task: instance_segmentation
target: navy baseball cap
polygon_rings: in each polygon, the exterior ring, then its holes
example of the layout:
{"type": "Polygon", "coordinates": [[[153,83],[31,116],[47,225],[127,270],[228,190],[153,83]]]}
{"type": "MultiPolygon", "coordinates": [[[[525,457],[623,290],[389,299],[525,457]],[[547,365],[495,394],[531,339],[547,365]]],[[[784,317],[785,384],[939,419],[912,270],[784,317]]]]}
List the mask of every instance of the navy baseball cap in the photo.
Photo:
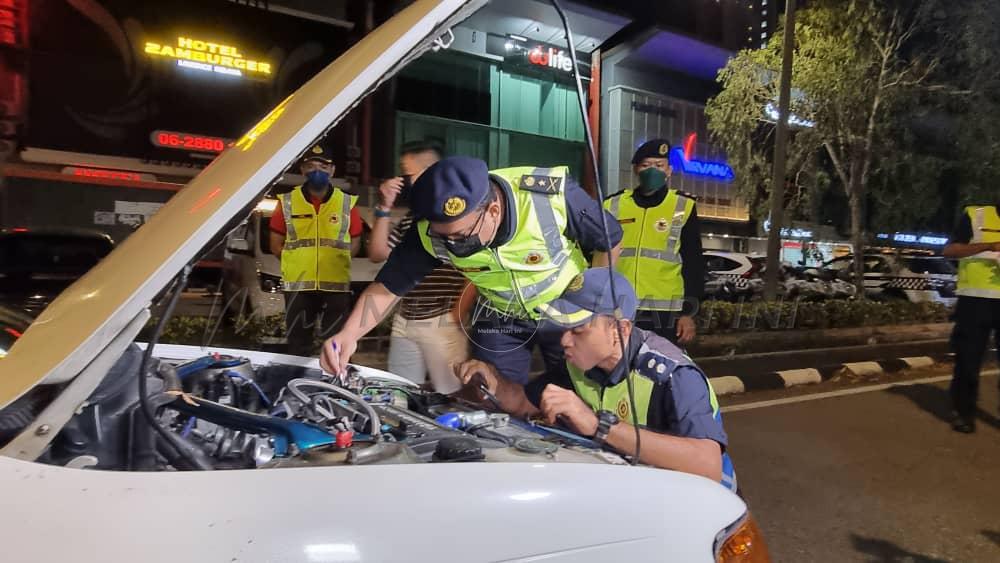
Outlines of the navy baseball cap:
{"type": "Polygon", "coordinates": [[[538,307],[537,311],[547,320],[563,328],[573,328],[587,323],[596,315],[605,315],[617,318],[616,309],[620,310],[622,319],[634,320],[637,312],[638,302],[634,289],[625,277],[616,271],[610,270],[606,267],[589,268],[572,280],[560,298],[538,307]],[[612,296],[611,283],[613,277],[618,308],[612,296]]]}
{"type": "Polygon", "coordinates": [[[636,151],[631,161],[632,164],[639,164],[644,158],[668,158],[671,146],[667,140],[663,139],[653,139],[642,144],[636,151]]]}
{"type": "Polygon", "coordinates": [[[484,161],[470,157],[456,156],[442,159],[430,167],[419,176],[413,187],[416,196],[412,204],[412,210],[416,218],[438,223],[449,223],[461,218],[479,207],[491,193],[488,167],[484,161]]]}
{"type": "Polygon", "coordinates": [[[322,145],[318,144],[307,150],[307,151],[303,157],[301,162],[318,161],[328,164],[332,164],[332,155],[330,150],[322,145]]]}

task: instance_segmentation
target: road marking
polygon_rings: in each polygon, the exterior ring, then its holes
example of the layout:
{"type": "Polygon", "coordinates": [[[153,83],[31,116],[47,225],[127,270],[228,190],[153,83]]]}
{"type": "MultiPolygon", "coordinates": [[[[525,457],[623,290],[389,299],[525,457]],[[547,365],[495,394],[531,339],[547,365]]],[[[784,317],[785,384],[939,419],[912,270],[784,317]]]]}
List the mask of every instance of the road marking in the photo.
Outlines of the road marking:
{"type": "MultiPolygon", "coordinates": [[[[943,382],[951,379],[952,375],[946,375],[914,380],[867,386],[828,392],[818,393],[794,397],[727,406],[720,408],[723,413],[755,409],[838,397],[880,391],[894,387],[943,382]]],[[[993,376],[1000,375],[1000,370],[996,369],[982,371],[980,376],[993,376]]]]}
{"type": "Polygon", "coordinates": [[[821,383],[822,379],[820,372],[814,368],[805,368],[803,369],[798,369],[779,371],[776,373],[783,379],[786,388],[798,385],[821,383]]]}
{"type": "Polygon", "coordinates": [[[845,363],[843,367],[855,376],[865,376],[882,374],[884,371],[881,365],[875,361],[866,361],[860,362],[845,363]]]}
{"type": "Polygon", "coordinates": [[[740,378],[733,376],[712,377],[710,380],[711,385],[717,396],[733,394],[741,394],[745,392],[745,388],[744,384],[740,378]]]}
{"type": "Polygon", "coordinates": [[[935,362],[931,357],[925,356],[921,356],[917,357],[909,357],[899,358],[911,368],[922,368],[929,367],[933,366],[935,362]]]}

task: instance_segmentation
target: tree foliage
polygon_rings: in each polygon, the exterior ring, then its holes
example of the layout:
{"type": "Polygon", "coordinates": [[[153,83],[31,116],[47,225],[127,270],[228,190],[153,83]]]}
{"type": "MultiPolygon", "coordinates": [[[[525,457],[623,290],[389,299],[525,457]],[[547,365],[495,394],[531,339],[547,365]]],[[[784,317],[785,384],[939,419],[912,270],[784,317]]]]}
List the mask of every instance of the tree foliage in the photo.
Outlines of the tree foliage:
{"type": "MultiPolygon", "coordinates": [[[[784,196],[794,207],[804,202],[803,195],[809,193],[801,181],[817,163],[827,168],[834,188],[843,192],[849,203],[852,242],[857,250],[864,246],[865,205],[874,190],[887,184],[871,180],[906,166],[898,159],[903,157],[890,140],[901,109],[907,107],[927,84],[940,61],[931,55],[909,50],[912,40],[928,19],[928,10],[903,1],[898,6],[878,0],[817,0],[797,15],[792,78],[793,93],[790,113],[813,123],[811,127],[794,127],[788,147],[788,178],[794,190],[784,196]]],[[[771,127],[762,110],[768,104],[777,105],[783,26],[766,48],[756,51],[742,51],[718,74],[724,90],[709,102],[706,111],[714,139],[724,147],[738,175],[738,190],[746,196],[770,192],[771,127]]]]}

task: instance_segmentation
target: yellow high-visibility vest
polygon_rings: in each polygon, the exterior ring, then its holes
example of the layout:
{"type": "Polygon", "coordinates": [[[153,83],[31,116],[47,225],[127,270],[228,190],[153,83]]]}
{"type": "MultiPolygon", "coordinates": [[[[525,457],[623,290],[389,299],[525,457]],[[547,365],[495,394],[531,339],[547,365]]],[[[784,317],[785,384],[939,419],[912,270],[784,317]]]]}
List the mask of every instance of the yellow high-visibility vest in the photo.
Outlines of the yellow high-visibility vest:
{"type": "MultiPolygon", "coordinates": [[[[1000,252],[983,252],[960,260],[958,273],[957,294],[963,296],[1000,299],[1000,252]]],[[[972,235],[971,243],[987,243],[1000,242],[1000,217],[995,206],[969,206],[965,210],[971,221],[972,235]]]]}
{"type": "Polygon", "coordinates": [[[685,287],[682,275],[681,242],[681,232],[694,208],[695,201],[671,189],[659,205],[645,209],[635,202],[632,190],[627,190],[608,199],[604,206],[618,221],[623,230],[622,250],[615,267],[632,285],[639,300],[639,310],[682,311],[685,287]]]}
{"type": "Polygon", "coordinates": [[[306,199],[301,185],[292,191],[279,196],[286,228],[286,239],[281,255],[283,286],[284,291],[307,291],[314,290],[336,292],[349,292],[351,254],[350,213],[358,198],[335,188],[327,201],[321,205],[317,213],[313,204],[306,199]]]}
{"type": "Polygon", "coordinates": [[[586,262],[578,245],[564,235],[567,223],[567,207],[564,190],[569,167],[562,166],[553,168],[517,167],[490,171],[491,176],[509,184],[514,197],[514,232],[510,241],[496,249],[486,248],[466,258],[452,256],[443,242],[427,235],[429,222],[421,219],[417,228],[425,250],[446,263],[451,264],[467,278],[489,302],[490,307],[503,314],[517,318],[537,320],[540,316],[536,308],[559,297],[574,277],[586,268],[586,262]]]}

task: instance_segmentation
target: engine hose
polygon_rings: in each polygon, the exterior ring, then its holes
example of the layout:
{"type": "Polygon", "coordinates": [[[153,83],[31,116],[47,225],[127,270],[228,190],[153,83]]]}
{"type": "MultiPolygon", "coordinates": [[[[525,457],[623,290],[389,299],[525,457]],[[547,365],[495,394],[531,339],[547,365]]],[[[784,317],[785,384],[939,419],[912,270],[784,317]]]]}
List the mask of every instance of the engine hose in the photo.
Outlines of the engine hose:
{"type": "Polygon", "coordinates": [[[507,446],[511,446],[513,444],[513,440],[499,433],[489,429],[494,424],[491,422],[473,426],[466,430],[467,432],[481,438],[500,442],[507,446]]]}
{"type": "Polygon", "coordinates": [[[320,381],[310,379],[301,378],[292,380],[287,383],[287,387],[292,394],[301,402],[306,406],[311,405],[312,402],[309,396],[298,388],[300,386],[310,386],[328,390],[337,394],[361,406],[368,413],[371,432],[376,442],[382,441],[380,419],[376,411],[365,401],[360,396],[334,385],[320,381]]]}
{"type": "Polygon", "coordinates": [[[189,447],[189,443],[163,426],[157,418],[156,411],[153,407],[151,399],[148,395],[147,371],[155,347],[169,318],[173,311],[186,284],[192,268],[189,264],[182,269],[165,309],[162,314],[146,347],[139,367],[138,374],[139,401],[141,410],[147,421],[162,438],[173,446],[190,464],[192,468],[202,470],[213,470],[214,466],[210,462],[206,463],[206,457],[195,455],[189,447]]]}

